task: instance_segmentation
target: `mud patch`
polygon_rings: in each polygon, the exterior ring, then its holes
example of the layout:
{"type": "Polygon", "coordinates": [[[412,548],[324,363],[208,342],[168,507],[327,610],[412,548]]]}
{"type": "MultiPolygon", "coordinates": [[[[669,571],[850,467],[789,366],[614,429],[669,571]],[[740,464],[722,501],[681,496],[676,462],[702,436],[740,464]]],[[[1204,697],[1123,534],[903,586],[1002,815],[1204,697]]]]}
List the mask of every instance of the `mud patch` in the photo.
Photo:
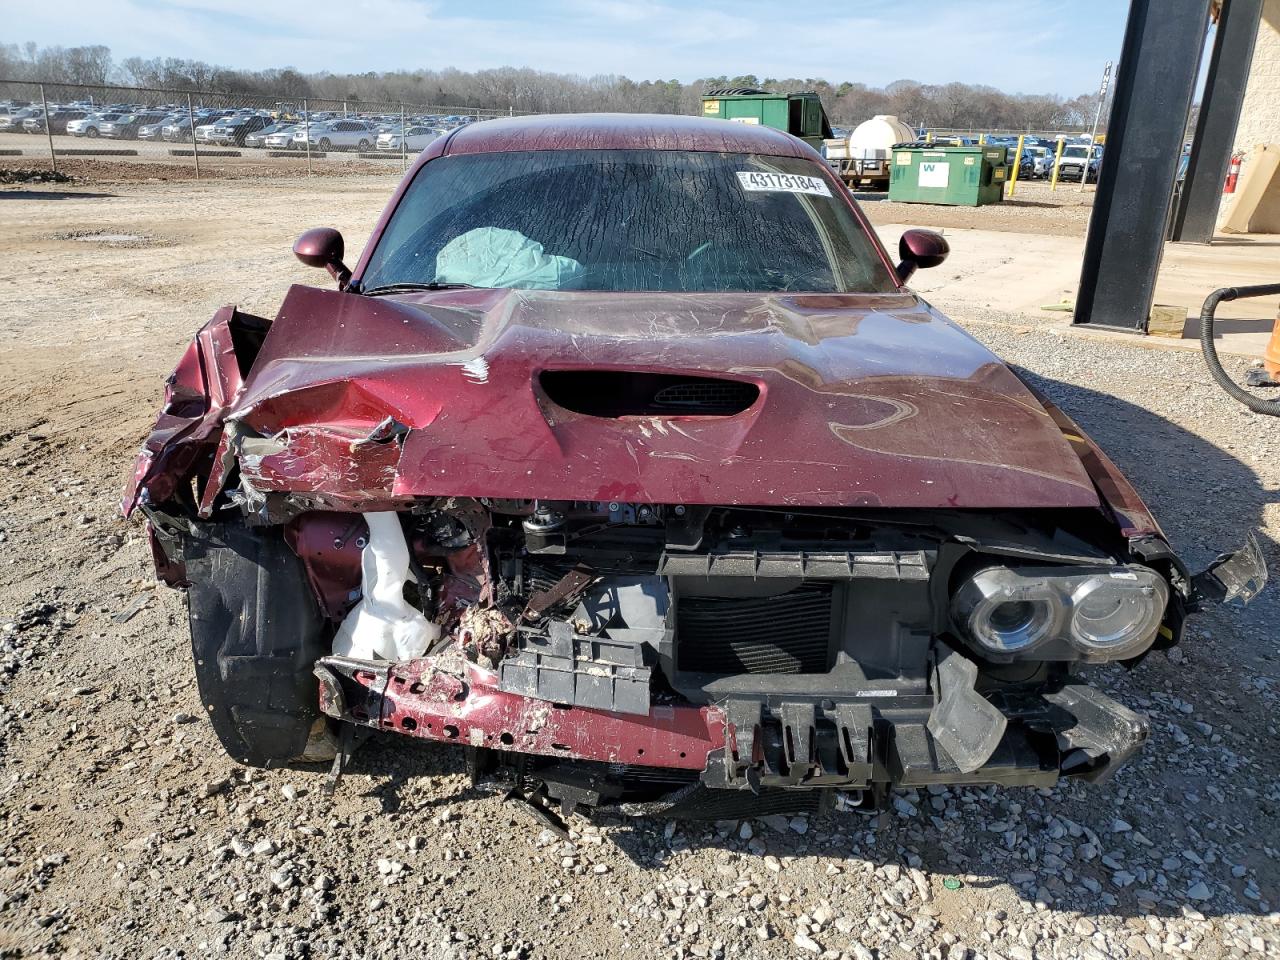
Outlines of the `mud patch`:
{"type": "Polygon", "coordinates": [[[66,231],[50,235],[52,239],[101,244],[109,247],[132,248],[170,246],[172,241],[147,234],[115,231],[66,231]]]}

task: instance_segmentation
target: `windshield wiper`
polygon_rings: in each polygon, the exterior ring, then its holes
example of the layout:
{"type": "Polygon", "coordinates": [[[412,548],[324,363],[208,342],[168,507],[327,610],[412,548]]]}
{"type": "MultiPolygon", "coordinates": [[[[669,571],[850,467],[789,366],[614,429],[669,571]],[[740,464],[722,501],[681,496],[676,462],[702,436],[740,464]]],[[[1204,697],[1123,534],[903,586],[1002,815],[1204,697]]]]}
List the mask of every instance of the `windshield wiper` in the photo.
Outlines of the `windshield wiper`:
{"type": "Polygon", "coordinates": [[[470,288],[474,288],[472,284],[432,281],[428,282],[401,282],[374,287],[360,292],[367,296],[418,291],[429,291],[470,288]]]}

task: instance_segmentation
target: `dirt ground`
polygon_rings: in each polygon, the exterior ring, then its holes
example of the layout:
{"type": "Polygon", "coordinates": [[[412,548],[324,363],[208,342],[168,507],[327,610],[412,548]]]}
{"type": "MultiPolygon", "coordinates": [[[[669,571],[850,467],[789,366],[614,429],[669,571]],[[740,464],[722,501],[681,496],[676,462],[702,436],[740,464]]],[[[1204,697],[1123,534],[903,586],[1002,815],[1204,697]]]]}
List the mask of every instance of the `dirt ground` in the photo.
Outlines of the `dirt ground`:
{"type": "MultiPolygon", "coordinates": [[[[860,192],[855,194],[875,224],[901,223],[947,228],[976,228],[1038,234],[1084,236],[1096,187],[1090,183],[1083,192],[1078,182],[1052,185],[1047,180],[1019,181],[1014,196],[998,204],[981,208],[936,206],[889,201],[885,192],[860,192]]],[[[138,148],[137,157],[59,157],[57,171],[70,175],[83,185],[110,185],[146,182],[190,182],[197,177],[192,159],[168,157],[168,148],[175,145],[130,142],[115,146],[138,148]]],[[[232,179],[295,178],[306,174],[306,161],[303,155],[271,159],[262,151],[243,149],[239,157],[207,156],[201,163],[202,179],[232,179]]],[[[335,152],[312,161],[312,177],[382,176],[393,184],[402,172],[398,156],[369,162],[348,153],[335,152]]],[[[0,135],[0,148],[17,146],[25,156],[0,156],[0,171],[48,171],[49,160],[31,145],[36,138],[19,135],[0,135]]],[[[109,149],[112,145],[69,138],[58,138],[73,148],[109,149]]]]}
{"type": "MultiPolygon", "coordinates": [[[[1217,609],[1197,619],[1182,647],[1127,672],[1118,666],[1093,672],[1106,690],[1152,719],[1153,741],[1112,783],[998,791],[975,788],[900,794],[888,813],[711,824],[577,821],[570,842],[558,840],[502,800],[474,793],[455,752],[397,739],[369,743],[333,799],[321,795],[322,771],[247,771],[228,760],[199,714],[180,594],[155,587],[140,525],[120,520],[116,503],[134,452],[152,423],[163,380],[194,330],[225,302],[271,317],[289,282],[325,285],[325,276],[294,261],[289,244],[306,226],[338,226],[355,256],[395,181],[379,176],[196,183],[48,185],[0,189],[0,613],[0,956],[159,957],[615,957],[1034,958],[1280,957],[1280,783],[1276,744],[1280,685],[1274,589],[1246,609],[1217,609]]],[[[1131,475],[1190,564],[1201,566],[1257,528],[1273,567],[1280,558],[1280,448],[1274,422],[1247,413],[1218,392],[1195,356],[1082,340],[993,313],[959,318],[1075,416],[1131,475]]],[[[1035,218],[1083,232],[1087,207],[1037,208],[1029,205],[976,212],[868,203],[874,220],[1029,230],[1035,218]]]]}
{"type": "MultiPolygon", "coordinates": [[[[71,175],[86,183],[181,182],[197,179],[196,162],[190,154],[191,144],[131,140],[115,141],[104,138],[90,139],[56,134],[53,139],[56,152],[76,151],[83,155],[57,155],[57,171],[71,175]],[[111,151],[119,151],[124,156],[109,156],[111,151]]],[[[236,179],[291,178],[307,175],[306,151],[289,151],[289,156],[268,156],[268,150],[206,145],[196,147],[200,154],[199,179],[236,179]]],[[[401,174],[401,157],[397,154],[367,160],[348,150],[313,154],[311,168],[313,177],[387,174],[391,178],[401,174]]],[[[43,135],[0,133],[0,170],[51,169],[47,140],[43,135]]]]}
{"type": "Polygon", "coordinates": [[[1055,188],[1047,181],[1038,180],[1016,184],[1014,195],[997,204],[980,207],[950,207],[890,201],[885,194],[855,194],[874,225],[898,223],[924,227],[991,230],[1024,233],[1082,237],[1086,234],[1096,187],[1090,183],[1082,193],[1079,183],[1061,182],[1055,188]]]}

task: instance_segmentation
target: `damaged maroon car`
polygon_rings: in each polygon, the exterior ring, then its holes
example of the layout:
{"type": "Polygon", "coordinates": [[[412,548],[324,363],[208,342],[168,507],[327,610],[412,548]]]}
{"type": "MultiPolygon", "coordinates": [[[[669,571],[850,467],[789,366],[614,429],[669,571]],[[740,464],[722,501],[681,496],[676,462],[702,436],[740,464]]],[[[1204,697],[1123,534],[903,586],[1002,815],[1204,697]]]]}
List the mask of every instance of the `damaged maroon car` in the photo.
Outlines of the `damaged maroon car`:
{"type": "Polygon", "coordinates": [[[1077,675],[1080,663],[1136,659],[1178,641],[1185,615],[1203,601],[1252,597],[1267,576],[1255,542],[1192,578],[1131,485],[1078,427],[1002,362],[904,286],[914,269],[942,263],[948,247],[938,234],[908,230],[892,263],[852,198],[809,146],[775,130],[694,118],[591,115],[500,120],[467,126],[431,144],[398,188],[354,271],[344,266],[341,236],[325,228],[302,235],[295,254],[334,275],[338,290],[292,286],[273,321],[224,307],[200,332],[168,382],[163,411],[137,462],[123,509],[144,512],[159,577],[187,591],[196,677],[208,717],[230,755],[244,764],[276,765],[337,754],[336,771],[368,729],[462,746],[476,776],[544,806],[714,817],[820,808],[841,793],[874,803],[893,785],[976,783],[1047,786],[1061,776],[1104,778],[1143,744],[1146,722],[1077,675]]]}

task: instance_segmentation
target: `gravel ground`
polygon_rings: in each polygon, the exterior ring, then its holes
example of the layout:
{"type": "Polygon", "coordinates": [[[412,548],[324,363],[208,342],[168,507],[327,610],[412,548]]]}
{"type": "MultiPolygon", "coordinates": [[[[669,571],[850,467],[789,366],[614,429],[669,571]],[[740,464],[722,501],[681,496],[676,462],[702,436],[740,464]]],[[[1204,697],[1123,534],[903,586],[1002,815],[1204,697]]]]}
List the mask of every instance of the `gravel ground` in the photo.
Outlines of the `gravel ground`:
{"type": "MultiPolygon", "coordinates": [[[[333,799],[320,792],[323,770],[251,771],[230,763],[199,716],[180,594],[154,587],[140,527],[117,519],[114,500],[180,345],[216,304],[238,295],[252,309],[270,309],[291,279],[317,280],[288,258],[288,239],[304,226],[333,221],[358,245],[386,195],[385,180],[317,192],[305,185],[122,188],[106,193],[30,188],[0,198],[10,228],[0,247],[10,269],[0,281],[0,762],[0,956],[168,957],[610,957],[1043,958],[1280,957],[1277,720],[1280,692],[1274,590],[1244,609],[1220,608],[1196,619],[1182,647],[1137,666],[1093,669],[1099,685],[1152,720],[1152,742],[1108,785],[1063,784],[1052,790],[977,788],[898,793],[887,813],[719,823],[575,820],[568,842],[544,831],[518,808],[472,790],[456,752],[397,738],[369,742],[333,799]],[[145,239],[118,249],[68,238],[98,230],[145,239]]],[[[1248,413],[1219,393],[1196,356],[1070,336],[990,312],[962,318],[976,336],[1026,372],[1101,442],[1147,497],[1183,556],[1198,567],[1257,528],[1274,567],[1280,533],[1276,423],[1248,413]]]]}

